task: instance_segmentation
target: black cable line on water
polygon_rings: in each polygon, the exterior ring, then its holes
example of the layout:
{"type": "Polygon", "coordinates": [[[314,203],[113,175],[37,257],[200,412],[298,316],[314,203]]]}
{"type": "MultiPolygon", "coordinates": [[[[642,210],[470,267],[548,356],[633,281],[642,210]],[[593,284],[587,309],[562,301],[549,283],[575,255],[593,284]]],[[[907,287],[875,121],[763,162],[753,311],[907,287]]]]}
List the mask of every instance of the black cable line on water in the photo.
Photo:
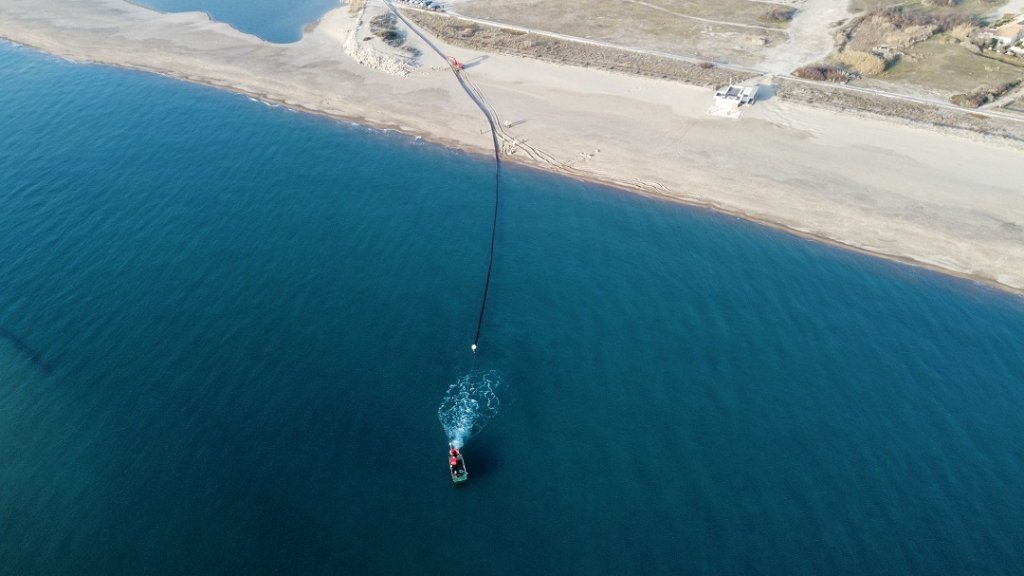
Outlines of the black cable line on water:
{"type": "MultiPolygon", "coordinates": [[[[476,331],[471,350],[476,353],[479,341],[486,309],[493,266],[496,237],[496,232],[499,210],[501,168],[500,147],[497,131],[497,126],[492,115],[476,92],[469,86],[459,70],[449,62],[456,78],[466,93],[485,116],[490,128],[494,150],[495,168],[495,197],[491,239],[487,270],[476,331]]],[[[417,28],[412,25],[390,2],[385,2],[390,10],[398,18],[436,53],[448,62],[448,57],[428,38],[417,28]]]]}
{"type": "Polygon", "coordinates": [[[497,127],[491,114],[477,95],[469,88],[461,74],[456,71],[456,76],[464,88],[487,118],[490,127],[494,148],[495,170],[495,181],[494,208],[492,224],[492,230],[488,260],[488,264],[477,327],[472,349],[475,354],[478,345],[487,303],[492,273],[496,240],[496,230],[499,212],[501,164],[500,153],[500,146],[497,134],[497,127]]]}

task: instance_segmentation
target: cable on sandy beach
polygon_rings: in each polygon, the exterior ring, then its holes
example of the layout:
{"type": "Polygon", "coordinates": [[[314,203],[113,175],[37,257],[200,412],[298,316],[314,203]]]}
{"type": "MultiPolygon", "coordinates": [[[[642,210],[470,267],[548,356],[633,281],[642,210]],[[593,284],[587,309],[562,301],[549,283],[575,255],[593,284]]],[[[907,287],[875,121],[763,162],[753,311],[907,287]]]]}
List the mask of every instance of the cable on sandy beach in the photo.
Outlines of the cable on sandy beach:
{"type": "MultiPolygon", "coordinates": [[[[485,116],[490,128],[494,150],[495,170],[495,195],[491,238],[487,269],[476,331],[470,350],[475,354],[478,348],[488,297],[493,267],[496,237],[496,232],[499,210],[501,172],[500,143],[498,135],[498,127],[492,114],[483,102],[481,97],[471,88],[462,74],[461,69],[456,67],[449,62],[451,68],[463,89],[485,116]]],[[[446,54],[417,28],[410,23],[389,0],[384,2],[392,12],[429,47],[443,59],[448,60],[446,54]]]]}

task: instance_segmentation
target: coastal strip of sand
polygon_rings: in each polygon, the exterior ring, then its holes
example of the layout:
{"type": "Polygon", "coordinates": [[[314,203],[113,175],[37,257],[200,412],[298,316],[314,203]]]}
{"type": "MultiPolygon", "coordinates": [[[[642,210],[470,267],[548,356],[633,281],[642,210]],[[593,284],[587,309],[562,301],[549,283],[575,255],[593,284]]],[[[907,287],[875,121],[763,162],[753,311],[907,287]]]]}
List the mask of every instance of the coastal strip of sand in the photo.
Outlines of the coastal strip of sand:
{"type": "MultiPolygon", "coordinates": [[[[1024,291],[1024,151],[1009,145],[855,115],[848,115],[769,98],[748,109],[739,119],[710,116],[711,90],[665,81],[451,48],[468,65],[465,74],[503,126],[503,145],[508,159],[544,169],[713,208],[864,251],[982,280],[1010,290],[1024,291]]],[[[331,11],[297,43],[278,46],[212,21],[202,13],[163,14],[120,0],[5,0],[0,7],[0,37],[74,61],[93,62],[149,71],[218,87],[299,109],[421,136],[441,144],[482,152],[491,145],[486,121],[463,92],[442,59],[424,49],[420,68],[404,78],[359,65],[343,48],[353,32],[353,16],[345,6],[331,11]]]]}

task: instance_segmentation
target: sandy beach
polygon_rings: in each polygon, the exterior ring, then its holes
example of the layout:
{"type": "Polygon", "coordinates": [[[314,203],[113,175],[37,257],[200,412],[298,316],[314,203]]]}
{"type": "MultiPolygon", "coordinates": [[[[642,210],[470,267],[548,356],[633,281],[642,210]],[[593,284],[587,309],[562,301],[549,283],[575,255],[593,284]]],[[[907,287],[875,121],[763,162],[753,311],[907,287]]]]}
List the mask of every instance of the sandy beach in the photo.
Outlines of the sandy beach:
{"type": "MultiPolygon", "coordinates": [[[[508,159],[541,168],[713,208],[886,257],[908,261],[1018,291],[1024,289],[1024,153],[1010,145],[881,120],[811,108],[769,98],[744,111],[740,119],[711,116],[712,91],[682,84],[451,48],[451,52],[469,64],[464,74],[500,121],[510,123],[503,140],[508,159]]],[[[359,64],[343,49],[355,22],[346,6],[330,11],[299,43],[273,45],[197,13],[163,14],[119,0],[4,0],[0,7],[0,37],[74,61],[100,63],[153,72],[226,89],[290,107],[422,136],[437,143],[485,153],[491,142],[485,118],[464,93],[441,58],[424,49],[421,67],[407,76],[388,74],[359,64]]]]}

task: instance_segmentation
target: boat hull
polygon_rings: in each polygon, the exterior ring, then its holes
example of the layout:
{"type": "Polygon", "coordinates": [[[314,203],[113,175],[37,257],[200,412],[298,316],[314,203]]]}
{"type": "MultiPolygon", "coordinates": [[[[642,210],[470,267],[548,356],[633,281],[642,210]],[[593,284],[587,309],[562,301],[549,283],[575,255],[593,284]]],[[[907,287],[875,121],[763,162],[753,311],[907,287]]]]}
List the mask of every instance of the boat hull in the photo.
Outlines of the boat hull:
{"type": "Polygon", "coordinates": [[[468,479],[468,472],[466,468],[464,459],[461,453],[457,453],[455,464],[449,466],[450,471],[453,483],[458,484],[465,483],[468,479]]]}

